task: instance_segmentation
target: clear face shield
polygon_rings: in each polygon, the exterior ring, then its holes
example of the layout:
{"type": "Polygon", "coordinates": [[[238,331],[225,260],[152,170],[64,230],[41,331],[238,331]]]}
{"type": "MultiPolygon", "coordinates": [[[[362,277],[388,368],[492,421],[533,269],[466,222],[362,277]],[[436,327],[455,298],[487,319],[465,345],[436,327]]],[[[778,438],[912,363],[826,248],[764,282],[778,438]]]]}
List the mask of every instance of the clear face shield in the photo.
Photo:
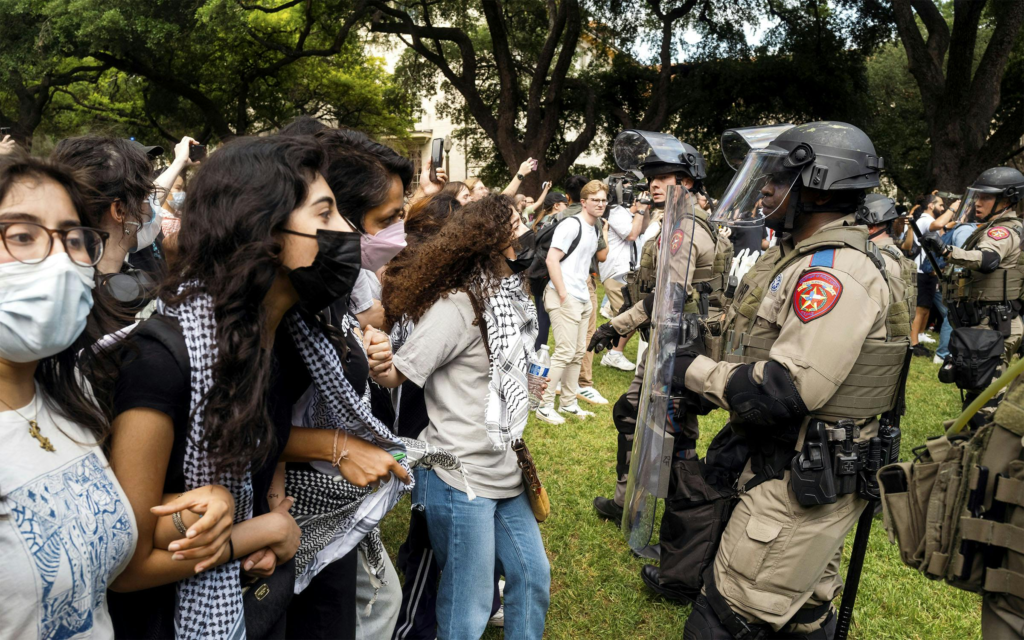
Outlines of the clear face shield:
{"type": "Polygon", "coordinates": [[[711,217],[711,221],[732,226],[758,226],[781,207],[800,175],[803,166],[793,166],[789,159],[789,153],[776,149],[767,148],[758,150],[750,150],[719,203],[718,208],[711,217]]]}
{"type": "Polygon", "coordinates": [[[726,130],[721,137],[721,147],[724,158],[729,166],[734,170],[738,170],[743,163],[749,151],[763,149],[784,132],[794,127],[792,124],[780,124],[778,125],[743,127],[726,130]]]}
{"type": "Polygon", "coordinates": [[[668,134],[654,132],[627,130],[616,136],[613,145],[613,156],[620,169],[627,172],[638,172],[641,165],[658,162],[671,163],[680,163],[680,156],[685,150],[679,140],[668,134]]]}
{"type": "Polygon", "coordinates": [[[999,212],[999,208],[1001,191],[997,192],[995,189],[977,188],[967,188],[967,190],[954,219],[957,224],[985,222],[992,215],[999,212]]]}

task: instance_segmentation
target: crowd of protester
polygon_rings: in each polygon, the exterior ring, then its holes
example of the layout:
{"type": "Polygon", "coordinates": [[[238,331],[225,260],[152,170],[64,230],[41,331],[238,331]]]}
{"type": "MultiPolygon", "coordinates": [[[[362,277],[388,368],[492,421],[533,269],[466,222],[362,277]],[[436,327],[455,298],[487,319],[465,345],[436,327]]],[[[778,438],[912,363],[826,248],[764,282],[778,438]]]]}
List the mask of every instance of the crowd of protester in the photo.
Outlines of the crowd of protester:
{"type": "MultiPolygon", "coordinates": [[[[478,638],[488,624],[503,624],[507,638],[541,638],[549,601],[550,569],[517,454],[528,416],[525,369],[553,337],[550,376],[535,415],[553,425],[594,416],[579,403],[608,404],[594,384],[591,342],[599,312],[611,317],[623,309],[625,279],[660,226],[640,202],[610,204],[607,183],[571,175],[560,192],[545,182],[536,196],[519,190],[538,163],[527,159],[501,193],[492,193],[479,178],[449,182],[443,167],[424,167],[415,191],[413,162],[365,135],[302,117],[271,136],[234,139],[197,162],[188,136],[173,147],[171,163],[155,171],[164,149],[95,134],[61,141],[47,160],[29,156],[7,143],[0,150],[0,408],[6,461],[0,470],[0,557],[3,638],[70,637],[91,628],[95,638],[202,637],[299,638],[478,638]],[[380,541],[379,522],[410,491],[413,505],[408,536],[394,563],[380,541]]],[[[971,228],[951,222],[960,201],[928,193],[897,226],[895,241],[918,262],[918,296],[913,328],[914,355],[929,356],[927,328],[938,327],[937,361],[948,355],[949,325],[932,263],[914,242],[911,227],[948,234],[947,244],[961,245],[971,228]]],[[[776,241],[761,228],[732,229],[733,277],[776,241]]],[[[600,365],[632,372],[624,337],[601,358],[600,365]]]]}

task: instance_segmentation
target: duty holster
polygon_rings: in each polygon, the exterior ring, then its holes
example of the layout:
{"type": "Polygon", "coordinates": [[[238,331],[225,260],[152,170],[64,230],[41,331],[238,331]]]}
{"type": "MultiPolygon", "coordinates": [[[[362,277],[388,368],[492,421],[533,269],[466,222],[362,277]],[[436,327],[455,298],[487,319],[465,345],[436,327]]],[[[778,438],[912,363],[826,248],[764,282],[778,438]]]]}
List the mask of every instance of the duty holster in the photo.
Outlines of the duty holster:
{"type": "Polygon", "coordinates": [[[799,504],[806,507],[835,503],[840,496],[856,493],[864,500],[878,500],[880,496],[877,475],[882,466],[898,460],[901,436],[899,428],[889,424],[880,425],[878,436],[858,443],[859,429],[852,420],[840,420],[833,428],[821,420],[813,419],[807,427],[802,449],[794,456],[791,467],[790,483],[799,504]]]}

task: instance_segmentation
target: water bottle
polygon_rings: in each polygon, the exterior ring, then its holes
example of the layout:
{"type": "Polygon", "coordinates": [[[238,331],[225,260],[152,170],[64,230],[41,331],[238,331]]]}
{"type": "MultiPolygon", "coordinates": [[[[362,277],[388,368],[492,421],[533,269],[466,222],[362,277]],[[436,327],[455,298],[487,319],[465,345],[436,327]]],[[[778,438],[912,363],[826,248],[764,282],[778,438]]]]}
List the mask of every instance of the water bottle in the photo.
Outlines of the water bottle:
{"type": "Polygon", "coordinates": [[[536,410],[540,405],[543,386],[549,374],[551,364],[549,346],[543,345],[535,358],[531,358],[528,369],[528,387],[530,399],[529,406],[531,411],[536,410]]]}

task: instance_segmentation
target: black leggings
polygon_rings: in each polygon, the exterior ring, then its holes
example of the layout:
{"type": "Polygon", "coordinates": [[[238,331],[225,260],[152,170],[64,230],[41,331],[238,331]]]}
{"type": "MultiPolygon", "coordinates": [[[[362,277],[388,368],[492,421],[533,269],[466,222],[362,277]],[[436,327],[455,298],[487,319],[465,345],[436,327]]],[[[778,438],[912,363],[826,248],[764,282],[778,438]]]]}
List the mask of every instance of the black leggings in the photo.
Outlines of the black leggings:
{"type": "Polygon", "coordinates": [[[358,550],[354,549],[350,553],[322,569],[303,591],[292,598],[287,614],[287,639],[292,640],[347,640],[354,639],[356,634],[356,572],[358,568],[358,550]]]}

